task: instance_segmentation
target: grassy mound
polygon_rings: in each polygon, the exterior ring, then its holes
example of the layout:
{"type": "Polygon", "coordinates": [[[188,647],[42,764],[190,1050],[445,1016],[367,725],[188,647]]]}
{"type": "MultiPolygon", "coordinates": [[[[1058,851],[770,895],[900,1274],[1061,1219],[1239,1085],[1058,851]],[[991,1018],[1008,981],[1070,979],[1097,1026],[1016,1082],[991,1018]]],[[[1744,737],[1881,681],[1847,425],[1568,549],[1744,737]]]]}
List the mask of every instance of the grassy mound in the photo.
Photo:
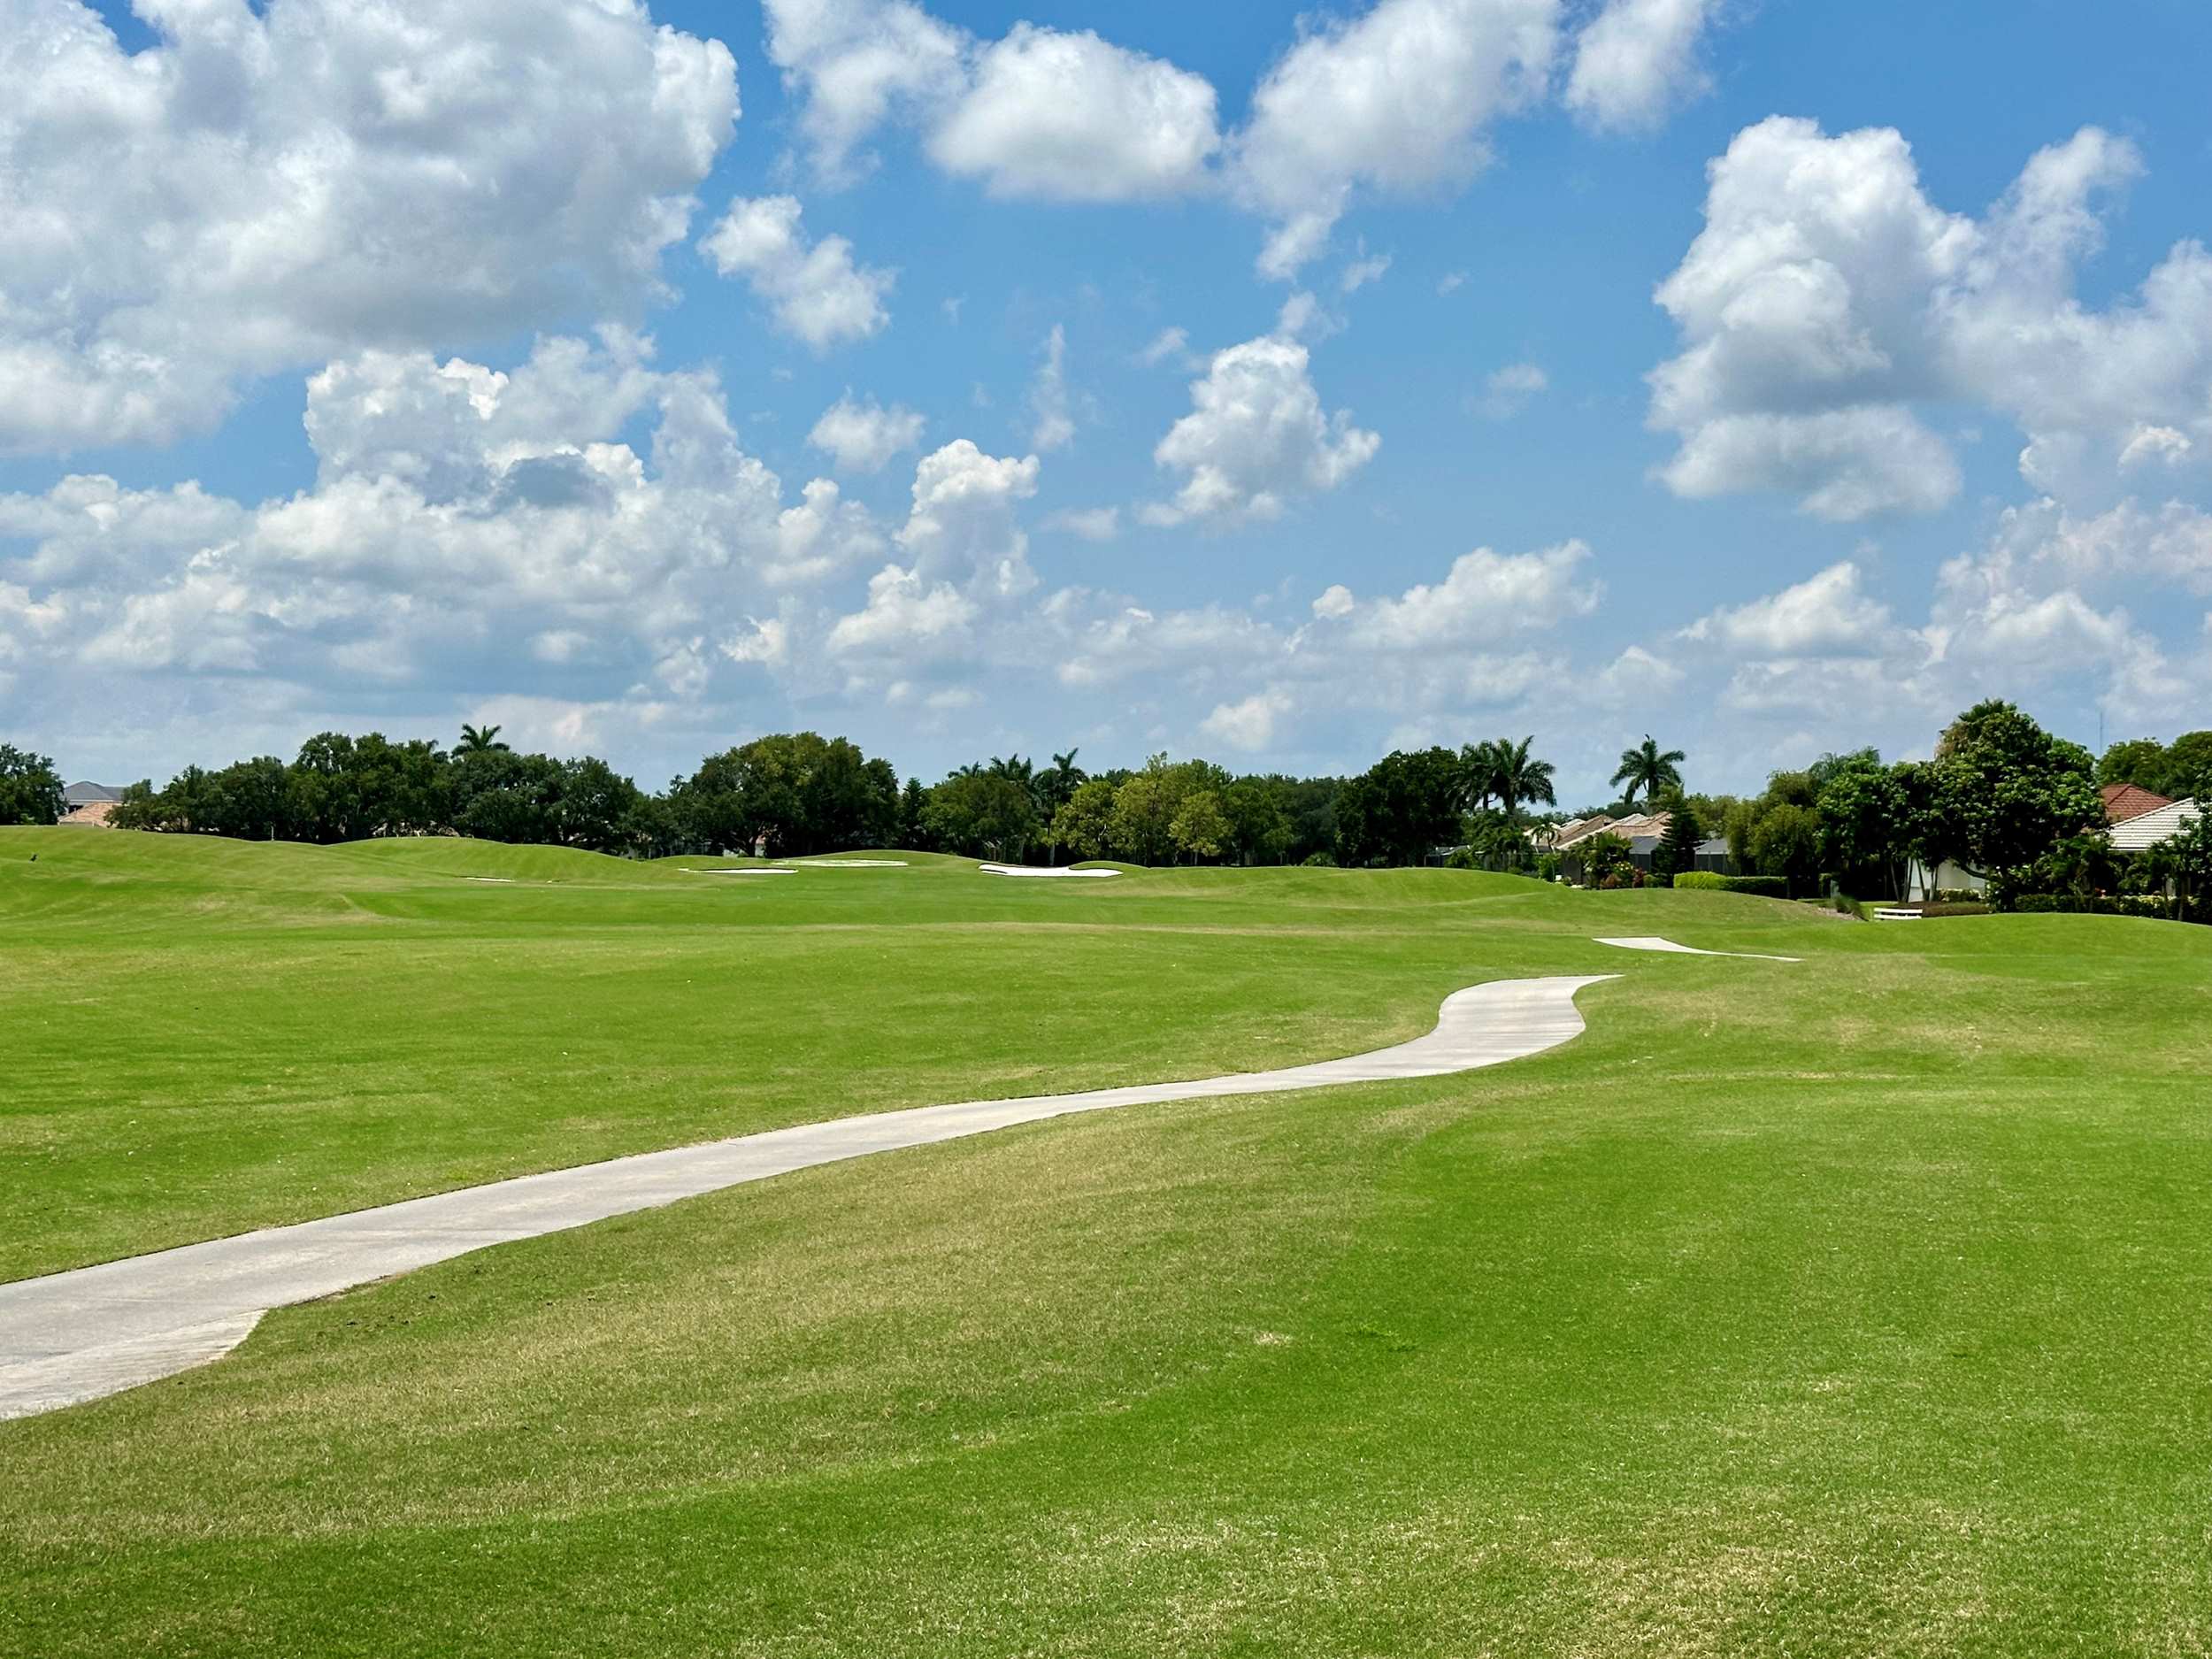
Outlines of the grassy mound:
{"type": "Polygon", "coordinates": [[[0,1232],[11,1274],[549,1164],[872,1107],[1235,1069],[1355,1051],[1425,1028],[1445,991],[1511,973],[1617,972],[1583,996],[1588,1034],[1535,1059],[1466,1077],[1145,1109],[852,1162],[471,1257],[273,1318],[221,1363],[103,1403],[0,1427],[0,1644],[26,1653],[838,1655],[1464,1654],[2170,1654],[2199,1650],[2212,1587],[2200,1406],[2210,1372],[2212,933],[2168,924],[2051,915],[1878,929],[1729,894],[1579,894],[1455,872],[1145,872],[1126,882],[995,882],[948,860],[904,871],[498,888],[380,850],[252,848],[0,832],[0,987],[12,1063],[0,1130],[15,1178],[0,1232]],[[1702,947],[1801,955],[1802,965],[1608,952],[1591,934],[1653,933],[1702,947]]]}

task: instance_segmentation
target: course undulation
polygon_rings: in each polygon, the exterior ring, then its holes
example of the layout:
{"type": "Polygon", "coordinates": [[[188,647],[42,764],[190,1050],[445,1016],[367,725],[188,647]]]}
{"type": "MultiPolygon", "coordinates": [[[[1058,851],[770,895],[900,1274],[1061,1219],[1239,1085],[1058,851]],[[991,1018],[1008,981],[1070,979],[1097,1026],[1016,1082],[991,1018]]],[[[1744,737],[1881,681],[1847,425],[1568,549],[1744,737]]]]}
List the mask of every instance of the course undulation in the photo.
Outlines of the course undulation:
{"type": "Polygon", "coordinates": [[[1559,1045],[1583,1031],[1574,993],[1612,975],[1498,981],[1467,988],[1446,999],[1432,1033],[1371,1054],[1268,1071],[871,1114],[521,1178],[296,1225],[254,1233],[0,1286],[0,1418],[24,1416],[100,1397],[215,1358],[238,1343],[269,1309],[319,1297],[489,1246],[541,1235],[820,1164],[958,1138],[1041,1119],[1131,1105],[1444,1075],[1500,1064],[1559,1045]]]}
{"type": "Polygon", "coordinates": [[[147,1654],[802,1655],[1517,1653],[2159,1655],[2197,1651],[2211,1576],[2200,1401],[2212,1362],[2212,930],[2095,915],[1965,916],[1880,928],[1745,893],[1587,890],[1466,871],[1132,869],[1112,881],[1000,880],[928,854],[904,869],[719,882],[660,863],[436,837],[335,848],[0,828],[0,1279],[16,1281],[661,1150],[926,1106],[1282,1069],[1415,1038],[1455,987],[1621,972],[1582,995],[1588,1031],[1541,1056],[1466,1075],[1187,1102],[836,1162],[488,1250],[497,1224],[435,1241],[454,1258],[271,1313],[225,1361],[0,1428],[0,1650],[63,1659],[147,1654]],[[1668,940],[1697,953],[1631,954],[1597,940],[1668,940]]]}

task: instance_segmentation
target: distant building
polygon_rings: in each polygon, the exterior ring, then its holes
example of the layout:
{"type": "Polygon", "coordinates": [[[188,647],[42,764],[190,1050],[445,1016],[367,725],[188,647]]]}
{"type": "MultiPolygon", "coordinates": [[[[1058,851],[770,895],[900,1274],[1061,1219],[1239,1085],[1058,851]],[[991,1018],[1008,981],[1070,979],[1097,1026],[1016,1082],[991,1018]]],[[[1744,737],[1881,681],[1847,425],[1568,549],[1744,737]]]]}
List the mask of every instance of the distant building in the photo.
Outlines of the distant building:
{"type": "Polygon", "coordinates": [[[120,790],[81,780],[69,785],[64,790],[65,814],[58,821],[59,825],[84,827],[109,827],[108,820],[123,796],[120,790]]]}
{"type": "Polygon", "coordinates": [[[2161,843],[2190,826],[2201,813],[2194,799],[2184,799],[2114,824],[2109,833],[2115,851],[2139,853],[2161,843]]]}
{"type": "Polygon", "coordinates": [[[2104,786],[2100,792],[2108,824],[2116,826],[2175,804],[2172,800],[2131,783],[2116,783],[2104,786]]]}
{"type": "Polygon", "coordinates": [[[1945,859],[1938,866],[1932,879],[1924,864],[1916,858],[1908,862],[1904,902],[1918,902],[1934,900],[1939,893],[1952,892],[1985,893],[1987,888],[1986,879],[1968,871],[1952,860],[1945,859]]]}
{"type": "Polygon", "coordinates": [[[1632,814],[1617,819],[1601,814],[1557,826],[1550,844],[1553,850],[1563,852],[1601,833],[1610,833],[1633,843],[1640,838],[1663,840],[1671,821],[1671,812],[1632,814]]]}

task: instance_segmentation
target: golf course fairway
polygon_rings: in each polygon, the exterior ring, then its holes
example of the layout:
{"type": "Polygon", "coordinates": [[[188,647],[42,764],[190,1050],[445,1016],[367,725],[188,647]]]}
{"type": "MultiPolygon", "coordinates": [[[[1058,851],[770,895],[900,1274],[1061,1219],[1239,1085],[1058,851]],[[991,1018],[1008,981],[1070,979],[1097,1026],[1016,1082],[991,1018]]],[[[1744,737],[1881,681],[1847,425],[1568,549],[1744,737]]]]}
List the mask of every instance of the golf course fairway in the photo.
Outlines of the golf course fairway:
{"type": "Polygon", "coordinates": [[[549,1170],[856,1114],[1305,1064],[1419,1036],[1448,992],[1497,979],[1616,975],[1579,993],[1584,1034],[1530,1058],[1460,1075],[1137,1105],[824,1165],[484,1251],[273,1315],[221,1361],[89,1405],[0,1425],[0,1654],[37,1655],[2187,1655],[2212,1646],[2212,929],[2090,916],[1968,917],[1885,927],[1737,894],[1576,891],[1473,872],[1125,868],[1114,880],[1003,880],[949,857],[748,881],[553,849],[436,839],[319,848],[76,831],[0,829],[0,1281],[549,1170]],[[1599,939],[1666,939],[1716,956],[1618,950],[1599,939]]]}

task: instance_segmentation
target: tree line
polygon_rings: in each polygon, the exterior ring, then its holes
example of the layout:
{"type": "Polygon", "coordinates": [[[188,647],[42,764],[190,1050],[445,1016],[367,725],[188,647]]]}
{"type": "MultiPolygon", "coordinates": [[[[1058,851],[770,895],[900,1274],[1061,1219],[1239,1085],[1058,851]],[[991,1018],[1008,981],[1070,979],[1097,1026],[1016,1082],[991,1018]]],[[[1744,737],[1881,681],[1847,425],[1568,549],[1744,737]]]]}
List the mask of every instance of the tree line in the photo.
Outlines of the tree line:
{"type": "MultiPolygon", "coordinates": [[[[2174,894],[2185,904],[2212,893],[2212,815],[2144,855],[2115,851],[2100,791],[2104,785],[2131,782],[2172,799],[2212,797],[2212,732],[2192,733],[2166,746],[2148,740],[2116,743],[2101,757],[2047,731],[2010,703],[1991,700],[1964,711],[1942,732],[1932,759],[1885,764],[1874,749],[1824,755],[1803,769],[1777,771],[1755,797],[1674,792],[1663,798],[1675,815],[1652,870],[1663,877],[1694,867],[1686,861],[1701,838],[1723,839],[1736,871],[1780,879],[1786,893],[1902,896],[1912,864],[1934,875],[1948,864],[1986,883],[1987,901],[2004,910],[2030,896],[2174,894]]],[[[1623,849],[1599,849],[1592,862],[1616,867],[1623,849]]]]}
{"type": "MultiPolygon", "coordinates": [[[[1823,756],[1801,770],[1775,772],[1757,796],[1701,794],[1684,787],[1684,754],[1647,737],[1621,754],[1613,801],[1579,814],[1669,809],[1671,823],[1646,873],[1632,867],[1626,841],[1601,835],[1560,856],[1534,829],[1559,820],[1554,769],[1525,737],[1392,752],[1354,778],[1237,774],[1210,761],[1153,756],[1141,767],[1086,772],[1072,749],[1041,766],[1017,754],[964,765],[929,786],[844,739],[808,732],[765,735],[704,758],[696,771],[651,794],[602,760],[516,752],[493,727],[464,726],[455,745],[322,732],[288,761],[268,756],[131,785],[110,820],[119,827],[328,843],[394,835],[455,834],[646,856],[735,850],[784,857],[887,846],[1006,860],[1399,865],[1438,861],[1617,885],[1690,871],[1704,841],[1724,840],[1735,871],[1778,879],[1790,893],[1901,894],[1908,864],[1955,864],[1987,880],[2000,905],[2020,895],[2147,890],[2188,881],[2212,892],[2212,869],[2195,872],[2186,836],[2146,860],[2118,857],[2107,841],[2099,785],[2128,781],[2172,797],[2212,795],[2212,732],[2116,743],[2101,757],[2050,733],[2010,703],[1989,701],[1964,712],[1945,730],[1931,760],[1886,764],[1873,749],[1823,756]]],[[[61,781],[49,759],[0,743],[0,822],[51,823],[63,810],[61,781]]]]}

